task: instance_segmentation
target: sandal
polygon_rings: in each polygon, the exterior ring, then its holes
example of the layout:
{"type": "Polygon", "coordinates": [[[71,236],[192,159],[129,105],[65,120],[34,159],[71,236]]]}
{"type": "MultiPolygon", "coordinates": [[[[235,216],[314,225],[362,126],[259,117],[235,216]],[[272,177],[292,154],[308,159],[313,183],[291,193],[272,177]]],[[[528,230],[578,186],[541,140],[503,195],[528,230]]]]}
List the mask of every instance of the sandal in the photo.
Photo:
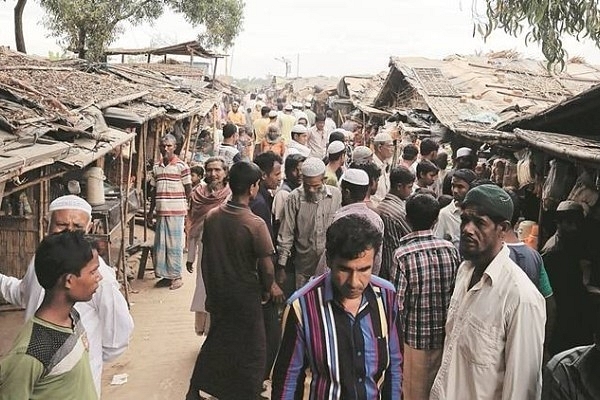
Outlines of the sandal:
{"type": "Polygon", "coordinates": [[[167,278],[163,278],[161,279],[155,283],[155,287],[167,287],[171,285],[172,284],[172,280],[167,278]]]}
{"type": "Polygon", "coordinates": [[[187,262],[186,264],[186,268],[189,273],[193,273],[194,269],[193,266],[193,262],[187,262]]]}
{"type": "Polygon", "coordinates": [[[172,281],[170,286],[170,290],[175,290],[180,288],[183,286],[183,282],[181,278],[177,278],[172,281]]]}

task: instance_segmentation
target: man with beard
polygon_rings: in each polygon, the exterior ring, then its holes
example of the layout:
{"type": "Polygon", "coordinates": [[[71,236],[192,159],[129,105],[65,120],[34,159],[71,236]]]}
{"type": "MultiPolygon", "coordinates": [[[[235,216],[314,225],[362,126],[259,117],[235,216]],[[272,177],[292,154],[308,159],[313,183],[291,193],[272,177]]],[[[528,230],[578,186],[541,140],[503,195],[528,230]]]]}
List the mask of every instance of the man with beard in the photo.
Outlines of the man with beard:
{"type": "Polygon", "coordinates": [[[383,132],[378,134],[374,138],[374,154],[373,161],[380,170],[381,174],[378,181],[377,191],[371,198],[375,209],[388,193],[390,185],[389,175],[390,163],[393,156],[395,147],[394,145],[393,138],[387,133],[383,132]]]}
{"type": "MultiPolygon", "coordinates": [[[[225,203],[231,195],[231,191],[227,183],[228,168],[225,159],[218,157],[210,157],[205,164],[205,183],[200,185],[192,192],[190,200],[190,208],[187,221],[188,233],[192,245],[188,247],[188,260],[186,264],[188,272],[193,273],[193,263],[200,265],[202,257],[202,238],[204,221],[209,211],[225,203]]],[[[205,308],[206,292],[202,274],[198,269],[196,280],[196,285],[191,307],[191,311],[196,313],[195,326],[196,333],[200,335],[208,332],[210,320],[205,308]]]]}
{"type": "Polygon", "coordinates": [[[242,161],[231,166],[229,179],[233,199],[209,212],[204,222],[202,266],[202,272],[207,291],[206,308],[211,314],[211,328],[197,358],[186,399],[191,400],[200,400],[200,390],[221,399],[255,400],[260,393],[265,367],[265,332],[260,300],[281,303],[284,299],[283,294],[274,281],[274,272],[272,259],[274,248],[265,222],[250,211],[249,204],[258,193],[262,172],[256,164],[242,161]]]}
{"type": "Polygon", "coordinates": [[[332,222],[335,212],[341,207],[341,193],[338,188],[330,186],[324,184],[325,165],[321,159],[310,157],[305,160],[301,169],[303,183],[302,187],[295,189],[289,196],[286,203],[284,215],[278,236],[278,269],[285,269],[289,258],[293,264],[295,288],[299,289],[314,275],[318,262],[325,249],[325,236],[327,229],[332,222]]]}
{"type": "Polygon", "coordinates": [[[168,134],[161,138],[160,145],[161,160],[154,165],[150,179],[151,191],[151,202],[146,221],[151,225],[155,207],[157,212],[153,258],[156,276],[162,279],[157,282],[157,286],[170,286],[171,290],[179,289],[183,284],[181,277],[181,272],[183,264],[184,232],[185,218],[188,212],[188,205],[187,200],[191,192],[191,181],[190,170],[187,164],[175,155],[176,138],[172,135],[168,134]]]}
{"type": "Polygon", "coordinates": [[[546,243],[541,252],[543,261],[548,273],[554,292],[557,308],[556,323],[549,347],[550,354],[553,355],[576,346],[588,345],[593,341],[591,328],[588,314],[583,271],[590,265],[591,261],[590,255],[586,252],[585,241],[582,232],[584,221],[583,207],[579,203],[568,200],[560,203],[556,209],[557,231],[546,243]]]}
{"type": "MultiPolygon", "coordinates": [[[[384,232],[384,224],[378,213],[369,208],[365,202],[365,198],[370,188],[370,182],[368,174],[363,169],[358,169],[348,168],[341,177],[340,188],[342,195],[342,206],[336,213],[333,220],[334,222],[348,215],[360,215],[370,222],[383,236],[384,232]]],[[[372,274],[379,275],[381,267],[381,258],[382,248],[378,248],[374,260],[372,267],[372,274]]],[[[320,260],[314,276],[318,276],[328,271],[327,264],[324,253],[320,260]]]]}
{"type": "Polygon", "coordinates": [[[545,313],[544,299],[525,273],[510,258],[510,252],[503,242],[513,213],[513,205],[509,195],[502,189],[494,185],[487,184],[470,189],[462,203],[460,251],[465,260],[459,267],[445,325],[446,335],[441,365],[431,391],[430,399],[539,399],[541,394],[541,371],[543,352],[545,313]]]}
{"type": "Polygon", "coordinates": [[[460,228],[461,218],[460,220],[461,211],[460,206],[470,188],[472,183],[477,177],[473,170],[466,169],[460,169],[455,171],[451,179],[452,185],[452,189],[453,201],[445,207],[441,209],[439,215],[437,223],[434,228],[434,234],[437,238],[447,240],[451,242],[458,248],[460,239],[460,228]]]}

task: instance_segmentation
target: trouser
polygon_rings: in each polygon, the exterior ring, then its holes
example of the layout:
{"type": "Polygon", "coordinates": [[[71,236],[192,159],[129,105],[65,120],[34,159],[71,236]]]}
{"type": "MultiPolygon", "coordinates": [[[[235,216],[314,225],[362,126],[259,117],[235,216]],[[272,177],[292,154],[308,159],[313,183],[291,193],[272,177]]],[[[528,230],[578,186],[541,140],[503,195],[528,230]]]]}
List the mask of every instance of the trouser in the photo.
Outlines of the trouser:
{"type": "Polygon", "coordinates": [[[281,338],[281,329],[279,317],[279,307],[271,301],[269,301],[262,305],[262,309],[264,321],[266,341],[266,353],[265,380],[269,379],[272,367],[276,358],[281,338]]]}
{"type": "Polygon", "coordinates": [[[404,343],[404,354],[403,369],[404,367],[403,390],[404,400],[428,400],[431,388],[441,364],[442,354],[442,349],[426,350],[421,350],[413,348],[404,343]]]}

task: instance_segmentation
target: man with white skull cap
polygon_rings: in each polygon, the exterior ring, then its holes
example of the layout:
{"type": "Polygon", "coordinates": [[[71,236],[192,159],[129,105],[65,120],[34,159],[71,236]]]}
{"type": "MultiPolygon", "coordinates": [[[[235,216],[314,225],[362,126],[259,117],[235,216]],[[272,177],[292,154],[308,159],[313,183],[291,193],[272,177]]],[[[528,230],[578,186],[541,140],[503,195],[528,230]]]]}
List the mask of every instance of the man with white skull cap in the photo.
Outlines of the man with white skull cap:
{"type": "MultiPolygon", "coordinates": [[[[384,231],[384,223],[380,216],[374,211],[369,208],[365,200],[370,187],[370,180],[368,174],[363,170],[359,169],[349,168],[343,174],[340,181],[340,189],[342,193],[342,206],[336,213],[333,219],[334,222],[343,217],[353,214],[362,216],[367,220],[383,235],[384,231]]],[[[376,251],[372,269],[372,274],[379,275],[382,258],[382,247],[380,246],[376,251]]],[[[324,255],[320,259],[315,275],[316,277],[327,271],[327,264],[324,255]]]]}
{"type": "Polygon", "coordinates": [[[288,266],[287,272],[294,273],[295,289],[302,287],[315,272],[318,262],[325,249],[325,237],[327,229],[332,222],[335,213],[341,206],[341,193],[338,188],[324,184],[325,166],[322,160],[314,157],[308,157],[302,165],[302,175],[303,185],[291,192],[287,200],[284,214],[278,236],[278,269],[284,269],[288,266]]]}
{"type": "MultiPolygon", "coordinates": [[[[126,350],[133,328],[133,322],[125,300],[119,289],[120,286],[116,279],[114,270],[105,263],[103,259],[99,257],[99,271],[103,279],[99,282],[99,286],[89,302],[77,302],[74,307],[79,313],[89,341],[90,364],[97,393],[100,397],[102,367],[104,362],[112,361],[126,350]]],[[[25,308],[25,320],[29,320],[37,310],[43,300],[45,292],[39,283],[35,271],[35,256],[30,262],[26,273],[22,280],[0,274],[0,293],[4,299],[12,304],[25,308]]],[[[78,230],[86,232],[91,226],[91,217],[92,207],[83,199],[74,195],[66,195],[58,198],[49,205],[48,235],[67,230],[74,231],[78,230]]]]}

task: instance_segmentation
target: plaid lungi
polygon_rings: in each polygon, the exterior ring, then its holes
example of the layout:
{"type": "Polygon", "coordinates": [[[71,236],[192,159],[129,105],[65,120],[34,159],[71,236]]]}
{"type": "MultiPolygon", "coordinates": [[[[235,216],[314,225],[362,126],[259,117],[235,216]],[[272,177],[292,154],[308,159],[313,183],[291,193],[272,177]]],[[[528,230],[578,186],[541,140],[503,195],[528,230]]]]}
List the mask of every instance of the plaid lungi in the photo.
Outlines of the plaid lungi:
{"type": "Polygon", "coordinates": [[[154,251],[153,258],[155,269],[155,276],[162,278],[173,279],[181,278],[182,264],[183,266],[183,252],[185,244],[184,231],[184,226],[185,216],[158,216],[155,230],[154,251]]]}

